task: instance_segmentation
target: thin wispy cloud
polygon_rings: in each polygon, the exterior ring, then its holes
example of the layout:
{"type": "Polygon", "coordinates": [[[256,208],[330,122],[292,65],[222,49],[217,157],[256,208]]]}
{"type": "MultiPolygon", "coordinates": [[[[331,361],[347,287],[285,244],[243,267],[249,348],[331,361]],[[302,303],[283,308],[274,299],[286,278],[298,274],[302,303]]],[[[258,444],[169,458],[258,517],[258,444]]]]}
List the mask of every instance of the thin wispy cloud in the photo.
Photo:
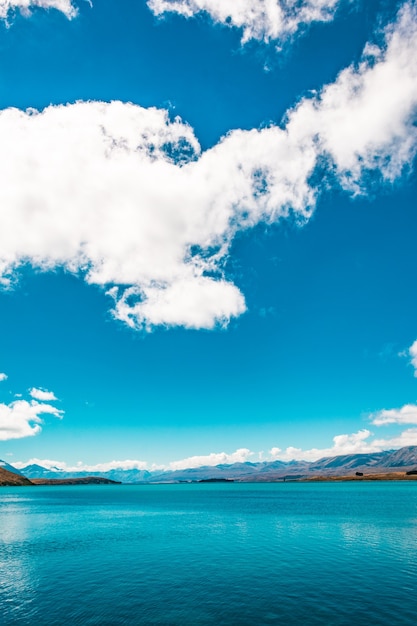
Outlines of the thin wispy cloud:
{"type": "Polygon", "coordinates": [[[323,168],[345,189],[354,194],[365,190],[370,173],[391,182],[409,166],[416,151],[417,59],[417,24],[415,3],[407,3],[399,13],[398,20],[387,28],[383,46],[367,46],[361,64],[344,69],[336,80],[311,98],[304,98],[286,117],[285,125],[249,131],[233,130],[211,149],[202,152],[192,128],[177,118],[171,121],[166,111],[120,103],[80,102],[69,106],[50,106],[42,112],[7,109],[0,113],[2,175],[0,226],[0,276],[5,288],[13,283],[19,265],[29,260],[34,267],[47,271],[60,266],[83,277],[88,283],[104,286],[114,301],[113,315],[134,328],[151,328],[156,325],[211,328],[243,313],[246,309],[244,296],[223,269],[236,233],[262,222],[271,223],[292,216],[301,223],[309,219],[322,186],[311,178],[317,167],[323,168]]]}
{"type": "Polygon", "coordinates": [[[271,41],[280,42],[307,28],[311,24],[315,22],[327,22],[332,20],[341,0],[195,0],[148,0],[148,5],[155,15],[159,16],[169,13],[175,13],[186,18],[194,17],[200,14],[208,14],[214,23],[237,28],[242,32],[242,43],[244,44],[251,40],[258,40],[266,43],[271,41]]]}

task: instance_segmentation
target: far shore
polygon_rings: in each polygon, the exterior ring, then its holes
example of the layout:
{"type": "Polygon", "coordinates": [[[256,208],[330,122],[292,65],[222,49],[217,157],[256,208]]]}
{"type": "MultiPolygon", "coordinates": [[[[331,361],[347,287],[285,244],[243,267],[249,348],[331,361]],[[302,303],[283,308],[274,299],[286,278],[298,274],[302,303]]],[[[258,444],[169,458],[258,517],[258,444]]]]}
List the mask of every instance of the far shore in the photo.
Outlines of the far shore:
{"type": "Polygon", "coordinates": [[[408,475],[404,472],[389,472],[391,473],[364,474],[361,476],[354,475],[332,476],[325,476],[321,475],[296,479],[299,482],[335,482],[354,481],[358,482],[363,481],[413,481],[417,480],[417,474],[408,475]]]}

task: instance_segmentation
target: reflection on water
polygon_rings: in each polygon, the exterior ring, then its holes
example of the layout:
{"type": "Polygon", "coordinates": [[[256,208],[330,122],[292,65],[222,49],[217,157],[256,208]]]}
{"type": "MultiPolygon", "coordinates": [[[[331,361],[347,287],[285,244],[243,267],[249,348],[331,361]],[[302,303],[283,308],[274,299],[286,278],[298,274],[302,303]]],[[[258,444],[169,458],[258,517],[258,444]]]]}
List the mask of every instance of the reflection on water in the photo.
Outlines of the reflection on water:
{"type": "Polygon", "coordinates": [[[25,623],[19,619],[25,620],[30,613],[30,606],[34,601],[37,592],[36,575],[32,570],[32,562],[26,549],[31,540],[30,505],[31,500],[12,493],[6,493],[0,500],[0,604],[6,623],[25,623]]]}
{"type": "Polygon", "coordinates": [[[303,484],[259,485],[184,485],[123,487],[5,488],[0,492],[0,617],[1,625],[60,626],[67,624],[111,626],[145,624],[251,626],[255,624],[318,625],[374,624],[378,626],[415,626],[417,553],[417,492],[414,484],[360,485],[303,484]]]}

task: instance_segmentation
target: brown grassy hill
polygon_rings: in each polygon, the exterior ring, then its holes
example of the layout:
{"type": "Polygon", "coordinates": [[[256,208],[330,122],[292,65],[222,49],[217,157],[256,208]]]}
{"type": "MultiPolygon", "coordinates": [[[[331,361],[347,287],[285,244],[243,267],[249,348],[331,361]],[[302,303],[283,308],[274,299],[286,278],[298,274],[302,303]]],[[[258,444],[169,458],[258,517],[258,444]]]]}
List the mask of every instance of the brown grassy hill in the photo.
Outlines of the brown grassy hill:
{"type": "Polygon", "coordinates": [[[5,469],[0,467],[0,486],[24,486],[33,485],[33,483],[29,480],[20,474],[16,474],[5,469]]]}

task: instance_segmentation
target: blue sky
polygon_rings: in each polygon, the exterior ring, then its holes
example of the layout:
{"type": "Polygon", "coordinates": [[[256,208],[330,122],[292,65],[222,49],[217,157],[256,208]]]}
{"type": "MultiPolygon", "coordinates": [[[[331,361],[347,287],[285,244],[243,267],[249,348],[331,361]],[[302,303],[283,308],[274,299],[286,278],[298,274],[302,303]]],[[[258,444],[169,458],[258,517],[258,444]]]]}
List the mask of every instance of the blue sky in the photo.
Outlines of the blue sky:
{"type": "Polygon", "coordinates": [[[92,467],[115,461],[122,467],[182,466],[238,460],[313,458],[326,454],[370,451],[417,444],[417,329],[415,280],[417,265],[415,250],[417,182],[413,164],[417,142],[416,4],[412,2],[309,0],[300,3],[254,0],[237,4],[212,0],[103,0],[91,3],[66,0],[0,0],[0,118],[2,178],[0,205],[0,316],[2,336],[0,398],[0,457],[20,467],[31,459],[92,467]]]}

